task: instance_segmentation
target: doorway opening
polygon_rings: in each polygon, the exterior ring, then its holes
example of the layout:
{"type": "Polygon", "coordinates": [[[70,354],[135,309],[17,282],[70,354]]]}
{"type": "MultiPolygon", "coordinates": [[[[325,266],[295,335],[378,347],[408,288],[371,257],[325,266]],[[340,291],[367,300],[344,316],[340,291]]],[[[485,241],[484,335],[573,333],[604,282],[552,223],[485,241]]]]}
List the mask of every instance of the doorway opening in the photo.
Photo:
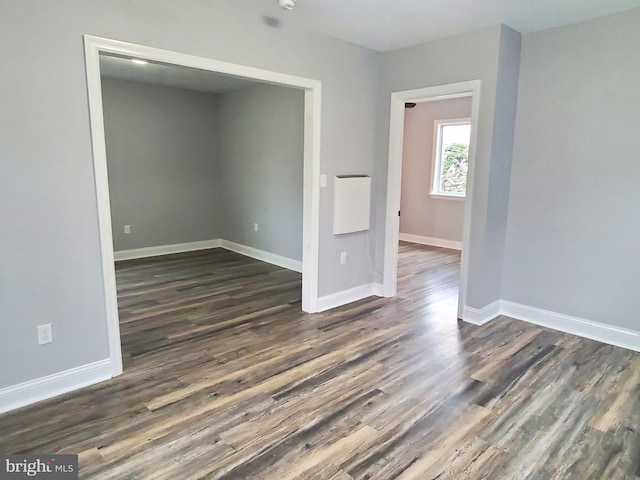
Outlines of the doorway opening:
{"type": "MultiPolygon", "coordinates": [[[[468,274],[469,226],[472,214],[473,182],[479,110],[480,80],[471,81],[406,91],[394,92],[391,99],[390,134],[387,191],[386,228],[385,235],[383,287],[385,296],[394,296],[397,290],[398,246],[401,239],[422,243],[429,241],[439,247],[461,248],[458,303],[457,301],[457,317],[462,318],[466,298],[468,274]],[[470,112],[468,116],[452,118],[447,121],[443,118],[433,120],[431,152],[422,161],[430,165],[430,157],[434,159],[434,165],[430,167],[429,180],[424,182],[422,196],[428,195],[432,199],[448,202],[458,202],[463,199],[461,241],[447,239],[439,244],[434,237],[406,234],[401,236],[400,227],[402,192],[403,155],[405,144],[405,113],[414,103],[416,108],[428,103],[457,100],[458,99],[470,99],[470,112]],[[452,153],[443,142],[443,126],[451,125],[455,127],[467,124],[471,125],[468,151],[462,155],[454,149],[452,153]],[[437,161],[443,157],[452,154],[459,168],[443,169],[443,165],[437,161]],[[466,183],[463,190],[460,186],[460,170],[464,170],[466,183]]],[[[459,143],[459,129],[452,129],[454,141],[447,143],[459,143]]]]}
{"type": "Polygon", "coordinates": [[[309,313],[317,311],[319,220],[319,197],[320,97],[321,85],[318,81],[190,55],[86,35],[84,39],[95,177],[105,298],[105,304],[112,376],[121,374],[123,369],[114,257],[113,238],[107,164],[106,142],[100,66],[100,55],[107,55],[184,67],[233,76],[237,78],[304,90],[303,164],[302,231],[302,310],[309,313]]]}

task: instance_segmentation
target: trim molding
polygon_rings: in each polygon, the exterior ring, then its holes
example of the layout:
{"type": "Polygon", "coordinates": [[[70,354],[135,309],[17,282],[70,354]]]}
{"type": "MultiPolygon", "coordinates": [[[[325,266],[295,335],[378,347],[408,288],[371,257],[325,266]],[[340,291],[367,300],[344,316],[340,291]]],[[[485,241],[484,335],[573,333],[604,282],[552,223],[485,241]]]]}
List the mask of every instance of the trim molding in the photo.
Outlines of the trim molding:
{"type": "Polygon", "coordinates": [[[450,195],[438,194],[430,193],[429,195],[431,199],[438,200],[445,200],[462,201],[462,202],[466,201],[466,196],[450,195]]]}
{"type": "Polygon", "coordinates": [[[105,359],[26,382],[0,389],[0,413],[6,412],[69,392],[113,378],[113,369],[110,359],[105,359]]]}
{"type": "MultiPolygon", "coordinates": [[[[389,124],[389,147],[388,154],[385,223],[383,283],[385,296],[390,297],[396,295],[397,285],[397,272],[399,229],[399,220],[398,213],[400,209],[405,102],[424,102],[472,96],[471,125],[479,125],[481,80],[471,80],[463,82],[395,92],[391,93],[389,124]]],[[[457,316],[463,319],[467,295],[470,246],[470,226],[475,208],[473,202],[474,194],[475,160],[478,138],[478,128],[472,128],[469,156],[469,169],[467,173],[467,187],[464,214],[464,221],[457,316]]]]}
{"type": "Polygon", "coordinates": [[[320,213],[321,99],[322,83],[318,80],[295,76],[178,52],[124,42],[90,35],[84,35],[85,66],[87,86],[92,154],[96,194],[99,241],[107,326],[107,334],[113,376],[123,373],[122,355],[115,275],[108,176],[99,59],[101,53],[113,53],[128,56],[136,56],[151,60],[233,75],[285,86],[304,89],[305,103],[303,177],[303,264],[301,308],[305,312],[315,312],[318,294],[320,233],[320,213]]]}
{"type": "Polygon", "coordinates": [[[222,239],[214,239],[210,240],[200,241],[169,245],[149,247],[114,252],[115,261],[119,261],[151,257],[172,254],[203,250],[214,248],[222,248],[284,268],[301,273],[303,269],[302,262],[255,248],[222,239]]]}
{"type": "Polygon", "coordinates": [[[336,308],[371,296],[382,296],[383,289],[383,285],[378,283],[373,284],[367,284],[356,287],[338,292],[318,298],[317,311],[322,312],[336,308]]]}
{"type": "Polygon", "coordinates": [[[373,283],[372,286],[373,295],[380,297],[384,297],[384,285],[381,283],[373,283]]]}
{"type": "Polygon", "coordinates": [[[114,252],[114,257],[115,261],[119,261],[159,256],[171,254],[188,252],[220,247],[222,240],[220,239],[209,240],[183,243],[177,244],[165,245],[118,251],[114,252]]]}
{"type": "Polygon", "coordinates": [[[225,249],[278,266],[301,273],[303,269],[302,262],[282,256],[226,240],[219,240],[220,244],[219,246],[225,249]]]}
{"type": "Polygon", "coordinates": [[[640,332],[567,315],[513,302],[501,300],[501,314],[513,318],[593,340],[612,345],[640,352],[640,332]]]}
{"type": "Polygon", "coordinates": [[[463,320],[468,323],[481,326],[501,315],[526,322],[619,347],[640,352],[640,332],[624,328],[606,324],[526,305],[504,300],[498,300],[480,309],[465,306],[463,320]]]}
{"type": "Polygon", "coordinates": [[[497,300],[480,309],[472,308],[474,307],[465,306],[463,310],[463,319],[465,322],[480,326],[485,324],[492,320],[501,314],[501,300],[497,300]]]}
{"type": "Polygon", "coordinates": [[[436,238],[404,233],[399,233],[399,240],[414,243],[433,246],[438,247],[458,250],[462,250],[462,242],[460,241],[451,240],[436,238]]]}

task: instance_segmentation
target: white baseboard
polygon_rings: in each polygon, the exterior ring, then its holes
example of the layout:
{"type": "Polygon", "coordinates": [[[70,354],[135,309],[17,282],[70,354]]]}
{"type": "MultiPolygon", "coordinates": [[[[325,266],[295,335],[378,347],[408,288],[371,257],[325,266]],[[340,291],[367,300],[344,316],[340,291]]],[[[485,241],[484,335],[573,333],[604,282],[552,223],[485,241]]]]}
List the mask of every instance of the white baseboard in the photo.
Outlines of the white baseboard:
{"type": "Polygon", "coordinates": [[[372,289],[373,295],[380,297],[384,297],[384,285],[381,283],[376,283],[372,284],[372,289]]]}
{"type": "Polygon", "coordinates": [[[112,366],[109,358],[98,362],[92,363],[5,388],[0,389],[0,413],[6,412],[88,386],[112,378],[112,366]]]}
{"type": "Polygon", "coordinates": [[[428,237],[410,234],[403,233],[399,233],[399,240],[414,243],[438,247],[458,250],[462,250],[462,242],[458,241],[428,237]]]}
{"type": "Polygon", "coordinates": [[[225,240],[220,240],[220,247],[255,259],[297,272],[302,273],[302,262],[251,247],[225,240]]]}
{"type": "Polygon", "coordinates": [[[628,329],[571,316],[509,301],[498,300],[480,309],[464,306],[463,321],[476,325],[483,325],[500,315],[505,316],[530,323],[608,344],[640,352],[640,332],[628,329]]]}
{"type": "Polygon", "coordinates": [[[124,250],[114,252],[114,257],[115,261],[120,261],[158,256],[202,250],[220,247],[222,240],[218,239],[212,239],[214,240],[209,240],[183,243],[177,244],[157,246],[140,248],[136,249],[124,250]]]}
{"type": "Polygon", "coordinates": [[[640,352],[640,332],[605,324],[525,305],[501,300],[501,314],[513,318],[564,332],[616,346],[640,352]]]}
{"type": "Polygon", "coordinates": [[[501,300],[497,300],[480,309],[476,309],[476,308],[465,306],[463,310],[463,321],[480,326],[487,323],[496,317],[501,314],[501,300]]]}
{"type": "Polygon", "coordinates": [[[209,240],[143,248],[119,251],[114,252],[115,261],[119,261],[143,258],[202,250],[214,248],[222,248],[253,258],[291,270],[302,273],[302,262],[244,245],[222,239],[209,240]]]}
{"type": "Polygon", "coordinates": [[[317,312],[321,312],[329,310],[372,296],[382,296],[383,285],[375,283],[377,284],[366,284],[346,290],[338,292],[318,298],[317,307],[317,312]]]}

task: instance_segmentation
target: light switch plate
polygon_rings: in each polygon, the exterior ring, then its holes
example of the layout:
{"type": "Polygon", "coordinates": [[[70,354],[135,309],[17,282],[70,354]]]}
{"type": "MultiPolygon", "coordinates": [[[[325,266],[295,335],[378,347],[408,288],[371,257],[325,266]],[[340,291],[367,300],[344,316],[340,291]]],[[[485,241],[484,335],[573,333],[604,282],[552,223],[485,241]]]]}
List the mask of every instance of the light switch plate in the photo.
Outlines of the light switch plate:
{"type": "Polygon", "coordinates": [[[326,188],[327,186],[327,175],[323,174],[321,175],[320,176],[320,187],[322,188],[326,188]]]}

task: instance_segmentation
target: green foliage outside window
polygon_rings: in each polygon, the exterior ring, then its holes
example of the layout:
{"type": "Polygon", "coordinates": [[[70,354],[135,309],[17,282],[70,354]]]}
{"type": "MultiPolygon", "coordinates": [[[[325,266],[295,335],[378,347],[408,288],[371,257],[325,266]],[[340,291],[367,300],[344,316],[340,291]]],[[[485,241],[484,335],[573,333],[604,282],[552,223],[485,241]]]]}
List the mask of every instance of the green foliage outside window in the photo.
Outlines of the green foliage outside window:
{"type": "Polygon", "coordinates": [[[444,149],[442,156],[441,190],[444,192],[459,193],[464,194],[466,190],[468,164],[469,146],[461,143],[453,143],[444,149]]]}

